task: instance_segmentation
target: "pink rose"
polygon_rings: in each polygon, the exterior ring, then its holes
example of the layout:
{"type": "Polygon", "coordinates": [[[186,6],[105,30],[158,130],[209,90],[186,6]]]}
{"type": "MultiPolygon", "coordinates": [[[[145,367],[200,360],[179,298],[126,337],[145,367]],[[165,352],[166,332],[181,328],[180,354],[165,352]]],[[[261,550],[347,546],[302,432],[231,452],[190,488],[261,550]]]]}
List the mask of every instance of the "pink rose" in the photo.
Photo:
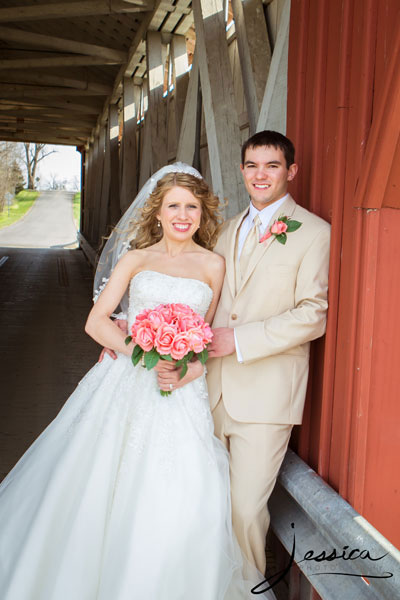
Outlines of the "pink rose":
{"type": "Polygon", "coordinates": [[[276,221],[271,227],[271,233],[277,235],[284,233],[287,231],[287,224],[282,221],[276,221]]]}
{"type": "Polygon", "coordinates": [[[202,328],[203,330],[203,338],[206,344],[207,344],[211,341],[213,337],[213,333],[211,328],[209,324],[207,323],[205,323],[202,328]]]}
{"type": "Polygon", "coordinates": [[[185,332],[192,328],[196,326],[195,320],[194,320],[192,316],[188,315],[179,315],[176,319],[176,325],[179,331],[181,332],[185,332]]]}
{"type": "Polygon", "coordinates": [[[156,309],[149,312],[147,317],[149,321],[150,321],[152,325],[154,330],[157,330],[164,321],[162,312],[159,310],[157,310],[156,309]]]}
{"type": "Polygon", "coordinates": [[[174,315],[173,311],[169,305],[162,305],[159,307],[157,307],[158,312],[159,312],[163,319],[165,323],[169,324],[172,323],[173,319],[174,319],[174,315]]]}
{"type": "Polygon", "coordinates": [[[167,323],[163,323],[159,328],[155,336],[155,346],[160,355],[166,355],[171,353],[171,349],[176,333],[175,328],[167,323]]]}
{"type": "Polygon", "coordinates": [[[197,327],[190,329],[187,333],[188,339],[189,341],[190,349],[196,353],[201,353],[204,348],[206,343],[205,343],[203,331],[201,327],[197,327]]]}
{"type": "Polygon", "coordinates": [[[189,315],[194,315],[193,311],[188,305],[180,303],[175,303],[171,305],[175,313],[179,313],[189,315]]]}
{"type": "Polygon", "coordinates": [[[154,332],[150,321],[144,320],[139,323],[137,327],[134,341],[146,352],[150,351],[153,347],[154,343],[154,332]]]}
{"type": "Polygon", "coordinates": [[[189,352],[190,348],[188,337],[188,332],[183,332],[176,335],[173,341],[170,353],[174,360],[181,360],[189,352]]]}

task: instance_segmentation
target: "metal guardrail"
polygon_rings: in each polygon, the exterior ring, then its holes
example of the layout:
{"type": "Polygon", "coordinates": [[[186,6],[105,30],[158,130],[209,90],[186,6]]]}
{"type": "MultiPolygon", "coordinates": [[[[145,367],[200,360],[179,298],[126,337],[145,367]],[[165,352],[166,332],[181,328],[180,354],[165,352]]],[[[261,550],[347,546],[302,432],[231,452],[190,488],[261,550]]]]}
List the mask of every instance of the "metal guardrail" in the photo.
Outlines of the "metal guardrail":
{"type": "MultiPolygon", "coordinates": [[[[269,502],[272,530],[290,555],[294,554],[294,561],[313,587],[324,600],[400,600],[400,552],[292,451],[289,449],[281,469],[277,484],[269,502]]],[[[291,561],[288,557],[287,573],[289,572],[291,561]]]]}

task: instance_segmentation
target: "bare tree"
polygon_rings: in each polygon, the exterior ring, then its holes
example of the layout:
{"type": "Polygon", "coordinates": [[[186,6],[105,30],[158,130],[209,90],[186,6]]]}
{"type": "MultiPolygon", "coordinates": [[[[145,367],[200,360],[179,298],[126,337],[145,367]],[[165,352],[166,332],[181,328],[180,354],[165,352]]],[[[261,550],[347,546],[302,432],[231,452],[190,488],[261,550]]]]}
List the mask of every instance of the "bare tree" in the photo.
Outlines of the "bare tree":
{"type": "Polygon", "coordinates": [[[17,143],[10,142],[0,142],[0,212],[3,210],[7,194],[11,194],[12,196],[23,188],[24,183],[22,173],[19,167],[18,162],[20,158],[20,150],[17,143]]]}
{"type": "Polygon", "coordinates": [[[52,150],[45,152],[46,144],[37,144],[39,143],[32,144],[28,142],[23,144],[25,151],[25,157],[24,161],[27,171],[28,189],[35,189],[36,177],[36,171],[38,163],[46,157],[53,153],[57,150],[52,150]]]}
{"type": "Polygon", "coordinates": [[[47,189],[52,190],[65,190],[67,186],[68,181],[65,179],[61,179],[54,173],[50,173],[47,189]]]}

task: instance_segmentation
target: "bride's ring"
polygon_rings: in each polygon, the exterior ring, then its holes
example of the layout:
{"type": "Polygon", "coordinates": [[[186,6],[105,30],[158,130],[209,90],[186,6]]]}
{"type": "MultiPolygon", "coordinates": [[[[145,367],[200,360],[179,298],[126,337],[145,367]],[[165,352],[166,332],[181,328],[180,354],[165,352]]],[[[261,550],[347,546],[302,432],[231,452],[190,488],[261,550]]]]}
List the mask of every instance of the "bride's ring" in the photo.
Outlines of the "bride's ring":
{"type": "Polygon", "coordinates": [[[169,385],[171,392],[173,389],[173,385],[171,382],[169,385]]]}

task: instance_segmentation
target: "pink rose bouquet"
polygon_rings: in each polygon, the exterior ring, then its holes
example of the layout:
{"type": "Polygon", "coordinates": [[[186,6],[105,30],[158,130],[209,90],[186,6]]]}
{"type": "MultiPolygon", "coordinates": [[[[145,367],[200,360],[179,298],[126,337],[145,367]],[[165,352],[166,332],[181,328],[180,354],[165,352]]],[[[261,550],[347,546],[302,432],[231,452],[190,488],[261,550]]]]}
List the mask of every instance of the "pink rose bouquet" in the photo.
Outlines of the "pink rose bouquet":
{"type": "MultiPolygon", "coordinates": [[[[162,304],[153,309],[147,309],[138,314],[131,329],[131,335],[126,338],[126,345],[132,341],[135,343],[131,358],[135,367],[142,359],[144,367],[149,370],[155,367],[159,360],[177,361],[176,366],[181,367],[180,378],[184,377],[188,368],[188,363],[195,355],[203,365],[208,357],[207,347],[213,336],[210,326],[203,318],[192,310],[187,304],[162,304]]],[[[168,396],[171,392],[160,391],[161,395],[168,396]]]]}

